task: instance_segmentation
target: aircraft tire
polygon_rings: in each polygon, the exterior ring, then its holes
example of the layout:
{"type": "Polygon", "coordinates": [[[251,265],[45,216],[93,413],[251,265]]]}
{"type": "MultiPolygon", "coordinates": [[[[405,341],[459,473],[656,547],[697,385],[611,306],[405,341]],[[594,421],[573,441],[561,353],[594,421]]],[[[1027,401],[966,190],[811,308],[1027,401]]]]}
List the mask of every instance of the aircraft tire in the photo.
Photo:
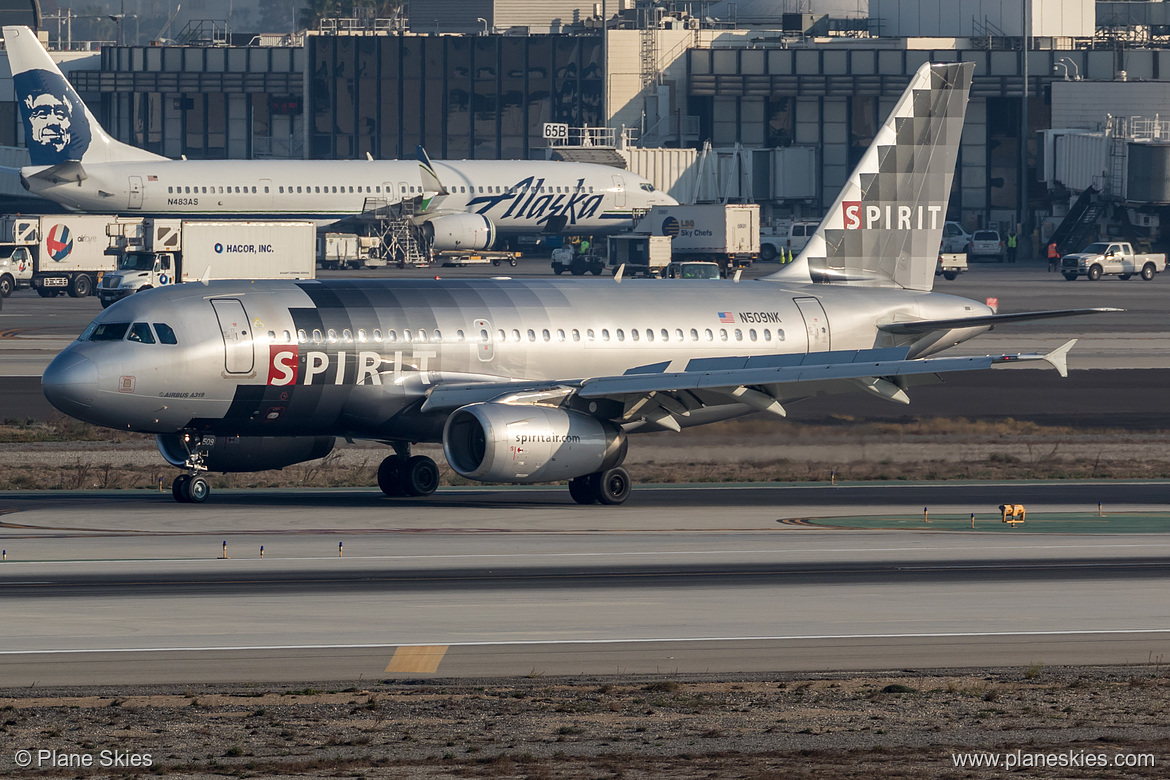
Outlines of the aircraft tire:
{"type": "Polygon", "coordinates": [[[203,503],[208,497],[210,493],[210,487],[206,479],[201,476],[194,476],[189,479],[183,487],[183,491],[187,498],[187,501],[193,503],[203,503]]]}
{"type": "Polygon", "coordinates": [[[607,505],[619,505],[625,502],[631,492],[631,481],[628,473],[623,467],[615,467],[602,472],[595,473],[592,477],[595,498],[599,503],[607,505]]]}
{"type": "Polygon", "coordinates": [[[407,495],[415,497],[424,497],[433,494],[437,489],[439,482],[439,472],[436,463],[430,458],[426,456],[414,456],[407,460],[402,470],[401,483],[407,495]]]}
{"type": "Polygon", "coordinates": [[[175,478],[172,484],[172,493],[176,502],[183,503],[189,503],[190,499],[187,494],[186,488],[192,477],[186,474],[181,474],[175,478]]]}
{"type": "Polygon", "coordinates": [[[568,487],[570,495],[576,503],[583,505],[590,505],[596,503],[597,500],[592,483],[591,475],[580,477],[569,480],[568,487]]]}
{"type": "Polygon", "coordinates": [[[384,459],[379,466],[377,474],[378,485],[384,494],[389,497],[400,497],[405,495],[402,478],[402,459],[395,454],[384,459]]]}

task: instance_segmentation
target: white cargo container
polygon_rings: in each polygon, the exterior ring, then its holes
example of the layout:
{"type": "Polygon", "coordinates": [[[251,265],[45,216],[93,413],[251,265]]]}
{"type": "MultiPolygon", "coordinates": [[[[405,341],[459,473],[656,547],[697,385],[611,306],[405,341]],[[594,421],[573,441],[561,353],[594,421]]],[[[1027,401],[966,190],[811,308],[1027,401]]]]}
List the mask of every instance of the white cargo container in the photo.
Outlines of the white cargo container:
{"type": "Polygon", "coordinates": [[[121,298],[142,290],[175,283],[207,279],[315,279],[315,246],[316,230],[313,222],[206,222],[171,220],[155,220],[140,234],[111,235],[111,245],[121,246],[117,272],[106,275],[99,292],[104,307],[121,298]]]}
{"type": "Polygon", "coordinates": [[[760,212],[758,204],[710,204],[682,206],[655,206],[637,225],[636,232],[650,235],[671,237],[671,253],[674,258],[695,260],[708,259],[717,262],[722,266],[749,266],[760,253],[760,212]]]}

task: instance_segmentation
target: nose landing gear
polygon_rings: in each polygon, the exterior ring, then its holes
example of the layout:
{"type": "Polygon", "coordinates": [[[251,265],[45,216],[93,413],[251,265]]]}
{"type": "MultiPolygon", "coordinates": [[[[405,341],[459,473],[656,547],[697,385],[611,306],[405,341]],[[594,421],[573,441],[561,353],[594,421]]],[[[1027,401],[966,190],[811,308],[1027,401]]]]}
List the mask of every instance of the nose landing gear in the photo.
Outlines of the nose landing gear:
{"type": "Polygon", "coordinates": [[[210,496],[210,486],[207,479],[199,473],[207,471],[205,460],[215,442],[214,437],[195,434],[183,434],[181,440],[188,454],[184,465],[191,473],[178,475],[172,483],[172,494],[176,502],[185,503],[202,503],[210,496]]]}

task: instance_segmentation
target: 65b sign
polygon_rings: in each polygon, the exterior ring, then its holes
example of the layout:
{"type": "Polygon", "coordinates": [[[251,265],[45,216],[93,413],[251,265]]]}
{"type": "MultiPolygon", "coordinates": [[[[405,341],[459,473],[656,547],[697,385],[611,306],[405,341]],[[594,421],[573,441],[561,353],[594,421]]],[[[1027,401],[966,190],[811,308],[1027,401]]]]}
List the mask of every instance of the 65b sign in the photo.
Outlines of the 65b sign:
{"type": "Polygon", "coordinates": [[[567,140],[569,126],[565,123],[543,123],[543,138],[551,140],[567,140]]]}

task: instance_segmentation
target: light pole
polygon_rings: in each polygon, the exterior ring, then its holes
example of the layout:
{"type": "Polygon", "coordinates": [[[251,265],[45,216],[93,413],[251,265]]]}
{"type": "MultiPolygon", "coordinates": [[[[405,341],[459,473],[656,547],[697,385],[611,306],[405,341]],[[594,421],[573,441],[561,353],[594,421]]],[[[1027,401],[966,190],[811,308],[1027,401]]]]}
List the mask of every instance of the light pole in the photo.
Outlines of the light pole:
{"type": "Polygon", "coordinates": [[[1068,57],[1060,57],[1053,67],[1054,73],[1059,68],[1064,68],[1063,72],[1065,81],[1069,81],[1069,74],[1068,72],[1070,64],[1073,69],[1073,80],[1077,81],[1081,80],[1078,67],[1075,61],[1068,57]]]}

